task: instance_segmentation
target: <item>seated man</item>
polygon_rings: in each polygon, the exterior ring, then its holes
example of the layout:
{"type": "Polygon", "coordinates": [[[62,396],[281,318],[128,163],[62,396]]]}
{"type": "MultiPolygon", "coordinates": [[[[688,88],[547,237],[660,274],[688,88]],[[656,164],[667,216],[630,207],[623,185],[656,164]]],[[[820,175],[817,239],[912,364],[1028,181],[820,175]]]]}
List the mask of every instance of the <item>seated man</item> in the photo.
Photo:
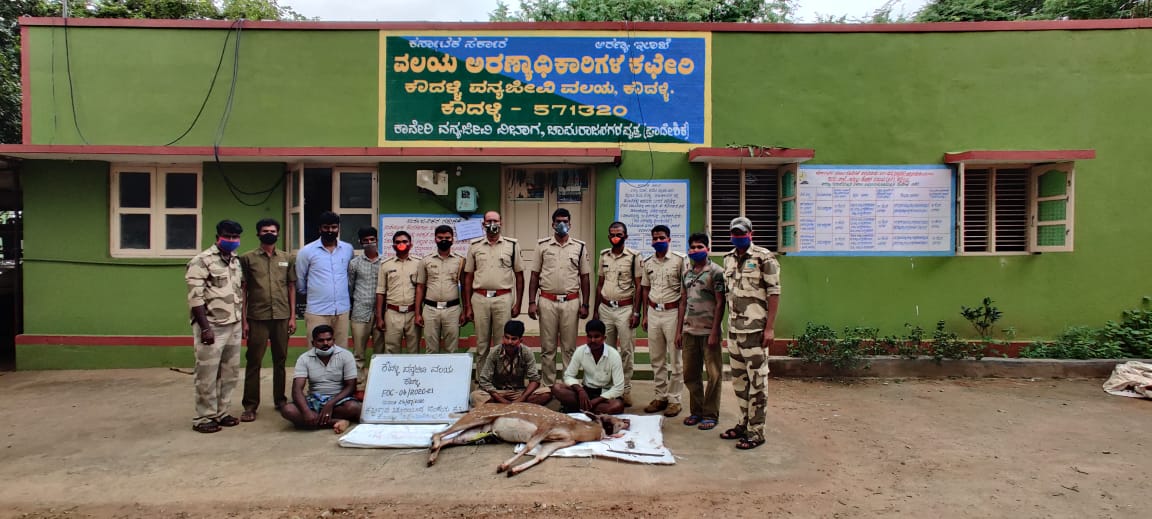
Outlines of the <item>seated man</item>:
{"type": "Polygon", "coordinates": [[[353,420],[358,420],[361,412],[361,403],[352,396],[357,384],[356,360],[351,352],[334,344],[334,328],[323,323],[312,330],[312,348],[299,357],[296,364],[292,390],[292,401],[281,407],[281,415],[299,429],[315,429],[331,426],[337,434],[344,432],[353,420]],[[308,386],[309,393],[305,395],[305,382],[308,386]]]}
{"type": "Polygon", "coordinates": [[[540,373],[532,353],[527,347],[520,346],[525,327],[520,320],[509,320],[505,325],[501,348],[486,357],[478,375],[478,384],[480,389],[472,393],[470,399],[472,407],[487,403],[503,403],[526,402],[545,406],[552,398],[547,388],[540,389],[540,373]]]}
{"type": "Polygon", "coordinates": [[[552,394],[562,405],[562,411],[587,411],[598,414],[621,414],[625,408],[622,398],[625,384],[621,358],[615,348],[604,344],[606,326],[602,321],[594,319],[588,321],[586,325],[587,344],[576,349],[563,375],[563,383],[559,382],[552,386],[552,394]],[[582,368],[584,373],[583,383],[576,377],[582,368]]]}

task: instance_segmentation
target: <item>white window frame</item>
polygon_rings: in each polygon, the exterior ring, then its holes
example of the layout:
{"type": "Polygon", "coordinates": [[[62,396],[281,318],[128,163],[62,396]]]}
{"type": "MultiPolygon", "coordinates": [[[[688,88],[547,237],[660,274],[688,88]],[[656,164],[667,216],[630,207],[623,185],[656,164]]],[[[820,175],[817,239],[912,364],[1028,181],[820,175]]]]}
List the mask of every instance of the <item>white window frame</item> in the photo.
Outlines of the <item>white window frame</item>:
{"type": "MultiPolygon", "coordinates": [[[[1075,163],[1070,161],[1060,161],[1043,163],[1019,163],[973,164],[959,163],[957,171],[956,234],[955,252],[956,256],[1013,256],[1037,254],[1045,252],[1072,252],[1074,248],[1074,204],[1075,200],[1074,183],[1075,163]],[[966,201],[965,184],[965,174],[968,169],[979,170],[989,170],[994,173],[997,169],[1027,169],[1026,202],[1027,212],[1026,216],[1027,236],[1026,251],[995,251],[995,227],[994,220],[989,220],[990,224],[988,240],[991,251],[978,251],[968,252],[964,250],[965,223],[964,218],[966,201]],[[1053,169],[1058,169],[1066,173],[1067,184],[1065,194],[1046,197],[1039,197],[1039,176],[1053,169]],[[1043,201],[1065,200],[1067,204],[1065,221],[1038,222],[1038,204],[1043,201]],[[1038,226],[1065,224],[1066,237],[1065,244],[1060,246],[1046,246],[1038,244],[1038,226]]],[[[994,218],[995,213],[994,180],[990,180],[993,185],[989,188],[994,197],[989,201],[988,212],[994,218]]]]}
{"type": "Polygon", "coordinates": [[[110,171],[110,241],[109,245],[110,255],[115,258],[186,258],[197,254],[202,241],[203,179],[202,169],[199,165],[177,164],[115,164],[110,171]],[[151,178],[151,203],[149,208],[120,208],[120,173],[149,173],[151,178]],[[197,195],[195,208],[165,208],[165,176],[172,173],[179,174],[196,174],[197,195]],[[150,214],[150,249],[121,248],[121,240],[120,216],[127,214],[150,214]],[[167,237],[166,220],[167,215],[194,215],[196,219],[195,249],[168,249],[164,246],[167,237]]]}
{"type": "MultiPolygon", "coordinates": [[[[332,187],[331,210],[340,215],[372,215],[372,227],[378,227],[380,170],[377,165],[344,166],[329,164],[306,164],[298,162],[292,165],[286,173],[285,183],[288,187],[285,191],[285,219],[287,223],[286,242],[285,246],[292,252],[297,252],[305,245],[304,212],[305,197],[304,186],[305,169],[332,169],[332,187]],[[372,197],[371,208],[343,208],[340,204],[340,183],[341,173],[372,173],[372,197]],[[299,183],[293,183],[293,173],[298,174],[299,183]]],[[[353,243],[355,249],[360,253],[357,243],[353,243]]]]}

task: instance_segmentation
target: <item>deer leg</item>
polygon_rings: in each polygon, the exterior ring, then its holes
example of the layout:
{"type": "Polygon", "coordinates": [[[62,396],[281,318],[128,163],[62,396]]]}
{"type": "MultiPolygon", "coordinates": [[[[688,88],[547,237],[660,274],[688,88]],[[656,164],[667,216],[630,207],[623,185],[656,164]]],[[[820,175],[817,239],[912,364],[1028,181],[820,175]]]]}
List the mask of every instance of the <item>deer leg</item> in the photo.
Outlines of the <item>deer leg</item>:
{"type": "Polygon", "coordinates": [[[547,443],[542,446],[540,451],[533,459],[508,470],[508,478],[516,475],[541,462],[557,450],[571,446],[578,442],[570,439],[568,440],[556,441],[547,443]]]}
{"type": "Polygon", "coordinates": [[[472,424],[473,427],[461,430],[461,432],[454,437],[446,441],[443,439],[445,435],[453,433],[452,428],[433,435],[427,466],[431,466],[436,462],[439,452],[442,448],[466,444],[475,440],[477,436],[489,432],[491,428],[491,424],[472,424]]]}
{"type": "Polygon", "coordinates": [[[529,439],[525,444],[525,447],[518,453],[498,466],[497,473],[503,472],[509,469],[510,466],[523,456],[540,444],[547,436],[547,431],[540,431],[529,439]]]}

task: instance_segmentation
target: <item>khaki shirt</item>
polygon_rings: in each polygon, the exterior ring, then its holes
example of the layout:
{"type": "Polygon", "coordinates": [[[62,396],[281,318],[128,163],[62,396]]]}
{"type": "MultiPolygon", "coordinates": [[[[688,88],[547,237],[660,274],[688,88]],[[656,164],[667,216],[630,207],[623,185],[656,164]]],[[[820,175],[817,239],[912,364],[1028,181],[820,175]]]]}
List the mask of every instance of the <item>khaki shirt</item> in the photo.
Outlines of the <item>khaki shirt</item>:
{"type": "Polygon", "coordinates": [[[635,279],[642,277],[642,268],[643,260],[640,256],[639,252],[625,247],[619,256],[612,253],[612,248],[601,250],[599,258],[600,277],[603,281],[601,296],[608,301],[618,301],[633,298],[636,294],[636,284],[635,279]]]}
{"type": "Polygon", "coordinates": [[[580,289],[580,275],[590,274],[590,263],[584,242],[570,238],[562,245],[553,237],[538,240],[533,272],[539,273],[539,286],[542,291],[557,294],[577,293],[580,289]]]}
{"type": "Polygon", "coordinates": [[[473,283],[473,289],[480,290],[494,290],[513,289],[515,285],[515,277],[514,273],[523,271],[522,261],[520,257],[521,251],[516,239],[501,236],[494,245],[489,243],[487,238],[483,237],[472,241],[466,254],[464,272],[474,274],[473,283]]]}
{"type": "Polygon", "coordinates": [[[729,311],[729,333],[751,333],[762,332],[767,323],[767,302],[770,295],[780,295],[780,266],[772,252],[765,248],[752,245],[743,256],[737,257],[737,251],[733,250],[723,257],[724,274],[728,293],[727,299],[729,311]]]}
{"type": "Polygon", "coordinates": [[[461,271],[465,260],[463,256],[451,252],[448,257],[444,257],[437,253],[433,253],[423,258],[420,262],[417,274],[416,283],[425,285],[425,299],[437,302],[450,302],[459,299],[460,295],[459,288],[461,271]]]}
{"type": "Polygon", "coordinates": [[[678,251],[669,251],[663,259],[658,258],[655,254],[646,259],[643,266],[642,286],[649,288],[648,298],[652,303],[661,304],[677,301],[682,295],[682,285],[683,275],[689,263],[686,254],[678,251]]]}
{"type": "Polygon", "coordinates": [[[287,319],[294,316],[295,309],[289,308],[289,290],[294,290],[289,286],[295,284],[297,277],[294,260],[289,253],[276,249],[271,257],[258,247],[240,256],[239,260],[247,292],[247,318],[254,320],[274,320],[287,319]]]}
{"type": "Polygon", "coordinates": [[[185,278],[188,289],[188,304],[190,309],[202,306],[206,306],[206,318],[209,323],[215,325],[227,325],[241,321],[243,300],[242,283],[243,276],[238,257],[234,255],[225,260],[217,246],[213,245],[190,260],[187,265],[185,278]]]}
{"type": "Polygon", "coordinates": [[[396,257],[392,257],[381,263],[377,284],[376,293],[385,295],[385,304],[404,306],[414,304],[417,273],[420,264],[419,260],[409,255],[407,259],[401,260],[396,257]]]}

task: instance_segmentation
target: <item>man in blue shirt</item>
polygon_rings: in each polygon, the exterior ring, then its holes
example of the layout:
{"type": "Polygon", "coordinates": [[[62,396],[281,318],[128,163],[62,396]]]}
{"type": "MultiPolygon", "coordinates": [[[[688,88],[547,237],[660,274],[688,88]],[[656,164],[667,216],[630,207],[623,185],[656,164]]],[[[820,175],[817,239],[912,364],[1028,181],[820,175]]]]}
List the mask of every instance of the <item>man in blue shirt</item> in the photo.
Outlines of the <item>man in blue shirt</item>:
{"type": "Polygon", "coordinates": [[[299,251],[296,261],[298,291],[306,296],[305,322],[309,336],[316,327],[323,323],[333,327],[336,346],[348,347],[348,338],[350,303],[348,268],[353,255],[352,245],[339,240],[340,216],[327,210],[320,215],[320,239],[307,244],[299,251]]]}

